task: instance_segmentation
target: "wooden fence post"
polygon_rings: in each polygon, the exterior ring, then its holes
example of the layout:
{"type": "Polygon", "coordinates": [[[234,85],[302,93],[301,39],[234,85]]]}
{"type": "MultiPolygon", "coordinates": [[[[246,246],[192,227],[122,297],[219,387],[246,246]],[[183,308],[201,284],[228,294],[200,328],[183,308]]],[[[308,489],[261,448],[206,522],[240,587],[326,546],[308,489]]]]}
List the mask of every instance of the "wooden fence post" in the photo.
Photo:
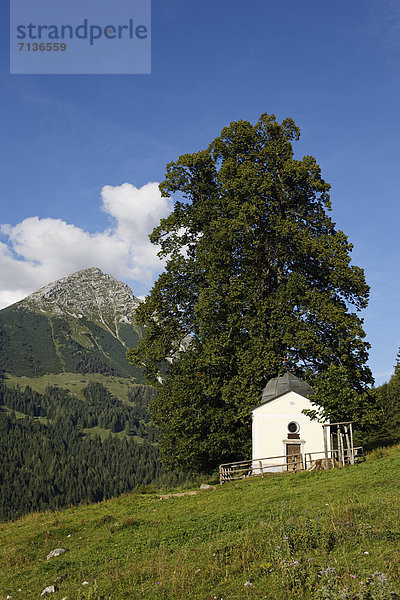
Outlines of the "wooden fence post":
{"type": "Polygon", "coordinates": [[[343,438],[343,434],[341,430],[340,425],[338,425],[338,439],[340,451],[339,454],[339,467],[340,467],[344,466],[345,462],[344,457],[344,449],[343,438]]]}
{"type": "Polygon", "coordinates": [[[350,442],[347,425],[344,426],[347,446],[348,452],[348,461],[351,463],[349,464],[354,464],[353,460],[352,459],[352,451],[351,447],[350,442]]]}
{"type": "Polygon", "coordinates": [[[323,434],[324,444],[325,464],[325,469],[329,470],[329,457],[328,452],[327,433],[327,427],[325,426],[323,426],[323,434]]]}
{"type": "Polygon", "coordinates": [[[354,444],[353,437],[352,424],[351,422],[349,426],[350,430],[350,434],[351,450],[351,464],[354,465],[355,463],[354,444]]]}

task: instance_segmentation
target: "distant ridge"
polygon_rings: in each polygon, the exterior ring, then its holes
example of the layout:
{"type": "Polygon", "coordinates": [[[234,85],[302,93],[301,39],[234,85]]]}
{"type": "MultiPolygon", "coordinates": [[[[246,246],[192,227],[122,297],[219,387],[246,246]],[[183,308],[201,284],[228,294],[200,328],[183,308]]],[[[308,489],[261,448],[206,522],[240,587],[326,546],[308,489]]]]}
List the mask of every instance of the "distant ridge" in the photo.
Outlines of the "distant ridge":
{"type": "Polygon", "coordinates": [[[125,356],[127,348],[136,346],[143,332],[135,323],[135,311],[140,302],[127,284],[123,283],[96,267],[91,267],[69,275],[45,286],[21,301],[0,311],[0,365],[5,371],[15,375],[38,376],[48,373],[73,372],[96,372],[115,375],[135,377],[139,383],[143,381],[141,371],[127,363],[125,356]]]}

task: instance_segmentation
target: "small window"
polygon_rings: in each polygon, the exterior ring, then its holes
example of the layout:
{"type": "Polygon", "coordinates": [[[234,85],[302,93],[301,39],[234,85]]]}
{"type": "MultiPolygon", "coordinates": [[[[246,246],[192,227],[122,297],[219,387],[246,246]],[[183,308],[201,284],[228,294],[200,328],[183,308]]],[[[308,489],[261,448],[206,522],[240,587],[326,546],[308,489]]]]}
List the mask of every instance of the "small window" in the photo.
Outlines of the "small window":
{"type": "Polygon", "coordinates": [[[296,434],[294,433],[299,433],[300,427],[298,423],[293,421],[288,424],[288,429],[289,433],[296,434]]]}

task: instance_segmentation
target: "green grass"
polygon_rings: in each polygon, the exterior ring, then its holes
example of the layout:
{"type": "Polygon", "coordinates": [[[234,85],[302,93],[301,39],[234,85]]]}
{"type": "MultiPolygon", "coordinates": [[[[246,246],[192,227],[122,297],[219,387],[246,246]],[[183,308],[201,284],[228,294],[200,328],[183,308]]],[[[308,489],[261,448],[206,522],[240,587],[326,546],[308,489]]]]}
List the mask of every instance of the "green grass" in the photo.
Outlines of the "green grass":
{"type": "Polygon", "coordinates": [[[24,390],[26,386],[30,386],[36,392],[43,394],[48,386],[55,386],[60,388],[69,390],[76,396],[85,401],[82,391],[90,382],[98,382],[105,386],[110,392],[113,395],[126,404],[130,404],[128,400],[128,391],[137,381],[133,378],[127,378],[105,375],[97,373],[82,374],[67,372],[69,373],[48,374],[38,377],[15,376],[15,375],[6,374],[5,383],[11,386],[19,385],[24,390]]]}
{"type": "Polygon", "coordinates": [[[102,441],[110,435],[113,437],[124,438],[128,437],[133,440],[140,445],[143,445],[145,439],[139,436],[130,434],[125,430],[118,432],[112,432],[108,429],[105,429],[99,426],[88,428],[83,428],[80,430],[83,434],[90,435],[99,435],[102,441]]]}
{"type": "Polygon", "coordinates": [[[94,505],[26,516],[16,522],[0,525],[0,598],[35,598],[60,575],[67,573],[51,598],[77,600],[169,599],[173,600],[312,599],[344,599],[384,600],[395,599],[399,593],[400,567],[398,559],[400,548],[400,528],[398,508],[400,482],[400,447],[376,452],[365,463],[340,470],[246,479],[192,495],[161,499],[158,493],[141,494],[137,492],[94,505]],[[58,547],[69,549],[66,554],[46,561],[47,553],[58,547]]]}
{"type": "MultiPolygon", "coordinates": [[[[17,419],[22,419],[26,418],[27,415],[18,411],[13,410],[4,405],[0,405],[0,412],[3,412],[7,414],[12,414],[13,412],[16,418],[17,419]]],[[[45,417],[29,417],[34,420],[43,424],[46,424],[50,421],[45,417]]]]}

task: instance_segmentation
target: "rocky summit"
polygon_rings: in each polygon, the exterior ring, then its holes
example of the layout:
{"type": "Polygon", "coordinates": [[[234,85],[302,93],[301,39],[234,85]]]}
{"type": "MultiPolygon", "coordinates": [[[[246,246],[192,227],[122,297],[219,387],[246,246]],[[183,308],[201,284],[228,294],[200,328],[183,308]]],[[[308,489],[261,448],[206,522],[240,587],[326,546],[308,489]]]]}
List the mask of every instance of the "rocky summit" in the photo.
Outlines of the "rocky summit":
{"type": "Polygon", "coordinates": [[[17,304],[19,310],[25,310],[38,311],[49,315],[70,317],[80,319],[84,317],[102,326],[112,335],[124,343],[119,334],[119,324],[126,323],[134,326],[135,320],[134,313],[140,301],[134,296],[130,287],[126,284],[103,272],[98,267],[91,267],[69,275],[41,288],[17,304]]]}
{"type": "Polygon", "coordinates": [[[45,286],[21,301],[0,311],[0,366],[7,372],[17,375],[39,376],[48,373],[73,372],[90,372],[135,377],[138,381],[142,380],[141,372],[126,361],[126,349],[137,345],[143,331],[135,323],[135,311],[140,302],[134,295],[129,286],[97,268],[91,267],[74,273],[45,286]]]}

